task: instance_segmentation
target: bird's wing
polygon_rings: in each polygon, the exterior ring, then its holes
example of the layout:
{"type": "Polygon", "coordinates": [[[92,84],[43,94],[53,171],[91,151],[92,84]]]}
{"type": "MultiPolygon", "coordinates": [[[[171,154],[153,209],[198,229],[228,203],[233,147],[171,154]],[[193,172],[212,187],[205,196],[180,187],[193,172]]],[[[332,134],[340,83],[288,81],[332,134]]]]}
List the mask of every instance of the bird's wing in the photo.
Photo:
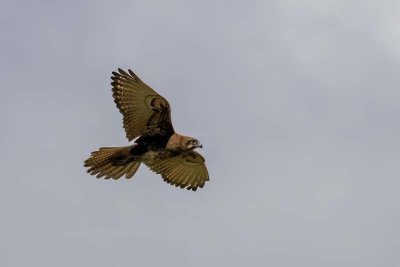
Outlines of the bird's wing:
{"type": "Polygon", "coordinates": [[[204,163],[205,159],[198,153],[194,151],[189,151],[178,155],[163,159],[156,159],[151,162],[145,162],[146,165],[153,171],[161,175],[164,180],[165,181],[170,184],[191,190],[196,191],[197,187],[203,188],[205,182],[209,180],[209,177],[207,169],[204,163]]]}
{"type": "Polygon", "coordinates": [[[123,116],[123,123],[127,138],[130,141],[141,135],[160,135],[173,134],[174,132],[171,120],[171,113],[168,101],[143,82],[130,70],[128,70],[129,74],[119,68],[117,72],[113,72],[112,81],[112,88],[114,100],[119,110],[123,116]]]}

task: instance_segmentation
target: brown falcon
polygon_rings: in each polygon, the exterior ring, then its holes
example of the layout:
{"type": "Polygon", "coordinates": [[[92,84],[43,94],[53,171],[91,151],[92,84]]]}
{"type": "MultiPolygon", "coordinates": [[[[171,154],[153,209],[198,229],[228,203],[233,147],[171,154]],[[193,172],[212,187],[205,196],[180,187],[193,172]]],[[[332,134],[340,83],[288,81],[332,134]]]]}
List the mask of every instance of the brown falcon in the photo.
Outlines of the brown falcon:
{"type": "Polygon", "coordinates": [[[194,191],[199,187],[202,188],[209,177],[204,158],[194,149],[203,147],[197,139],[175,133],[171,120],[171,111],[168,101],[143,82],[131,70],[125,71],[118,69],[118,73],[113,71],[112,82],[112,90],[115,104],[123,116],[123,124],[128,141],[134,140],[133,145],[122,147],[103,147],[96,151],[92,152],[90,157],[84,162],[84,166],[88,168],[87,172],[99,178],[111,179],[118,179],[124,176],[129,179],[135,174],[142,162],[153,171],[160,175],[167,183],[194,191]]]}

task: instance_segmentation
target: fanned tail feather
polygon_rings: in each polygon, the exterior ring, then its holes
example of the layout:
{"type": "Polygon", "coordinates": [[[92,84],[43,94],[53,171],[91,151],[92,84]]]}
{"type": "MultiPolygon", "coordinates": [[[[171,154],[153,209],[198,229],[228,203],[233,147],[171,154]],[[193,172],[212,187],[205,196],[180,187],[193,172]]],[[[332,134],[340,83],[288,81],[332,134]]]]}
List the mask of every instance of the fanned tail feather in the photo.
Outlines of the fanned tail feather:
{"type": "Polygon", "coordinates": [[[135,161],[135,157],[129,153],[131,148],[132,147],[129,146],[125,147],[103,147],[96,151],[92,152],[90,157],[84,161],[84,166],[88,168],[87,172],[94,175],[98,178],[104,177],[104,179],[118,179],[124,176],[128,179],[133,177],[139,167],[141,163],[140,161],[135,161]]]}

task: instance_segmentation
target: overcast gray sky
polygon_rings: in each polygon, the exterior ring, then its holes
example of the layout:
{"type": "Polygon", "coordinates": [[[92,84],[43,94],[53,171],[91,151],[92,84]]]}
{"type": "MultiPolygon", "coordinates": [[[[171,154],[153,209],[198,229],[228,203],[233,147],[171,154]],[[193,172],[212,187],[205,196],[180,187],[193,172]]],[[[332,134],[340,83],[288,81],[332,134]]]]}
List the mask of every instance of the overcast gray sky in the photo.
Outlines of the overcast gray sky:
{"type": "Polygon", "coordinates": [[[0,237],[0,266],[243,266],[400,266],[400,163],[400,1],[293,0],[245,1],[4,1],[0,2],[0,118],[1,122],[0,237]],[[174,126],[178,132],[198,138],[205,145],[201,153],[205,156],[211,179],[202,190],[191,192],[172,187],[143,165],[132,180],[104,181],[88,175],[81,163],[99,146],[120,146],[128,144],[122,126],[122,117],[115,106],[111,95],[110,74],[118,68],[131,68],[146,82],[170,101],[174,126]]]}

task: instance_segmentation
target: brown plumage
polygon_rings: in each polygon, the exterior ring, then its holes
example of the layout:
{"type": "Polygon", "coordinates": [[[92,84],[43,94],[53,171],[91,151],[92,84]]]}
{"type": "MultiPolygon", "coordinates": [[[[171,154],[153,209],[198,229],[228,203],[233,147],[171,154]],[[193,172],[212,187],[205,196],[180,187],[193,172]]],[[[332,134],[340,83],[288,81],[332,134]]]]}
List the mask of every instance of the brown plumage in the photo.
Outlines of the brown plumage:
{"type": "Polygon", "coordinates": [[[123,124],[128,141],[135,140],[133,145],[124,147],[103,147],[96,151],[92,152],[90,157],[84,162],[84,166],[88,168],[87,172],[99,178],[110,179],[118,179],[124,176],[129,179],[135,174],[141,163],[145,164],[153,171],[161,175],[164,180],[170,184],[195,191],[198,187],[202,188],[209,177],[204,158],[194,149],[203,147],[195,138],[176,134],[172,125],[170,105],[168,101],[139,79],[131,70],[125,71],[118,68],[118,72],[113,72],[112,81],[114,101],[123,116],[123,124]]]}

